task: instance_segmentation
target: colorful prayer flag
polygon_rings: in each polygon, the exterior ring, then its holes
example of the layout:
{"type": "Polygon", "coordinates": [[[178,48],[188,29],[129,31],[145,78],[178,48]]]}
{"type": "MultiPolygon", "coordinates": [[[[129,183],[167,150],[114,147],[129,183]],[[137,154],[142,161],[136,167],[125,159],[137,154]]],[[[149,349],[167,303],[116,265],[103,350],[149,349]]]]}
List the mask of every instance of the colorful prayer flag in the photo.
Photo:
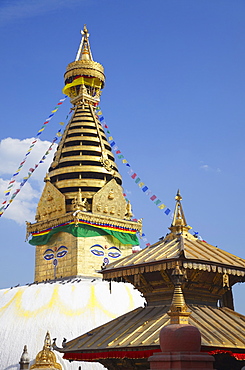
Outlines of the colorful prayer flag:
{"type": "Polygon", "coordinates": [[[160,209],[164,209],[166,206],[163,204],[162,204],[157,207],[160,209]]]}

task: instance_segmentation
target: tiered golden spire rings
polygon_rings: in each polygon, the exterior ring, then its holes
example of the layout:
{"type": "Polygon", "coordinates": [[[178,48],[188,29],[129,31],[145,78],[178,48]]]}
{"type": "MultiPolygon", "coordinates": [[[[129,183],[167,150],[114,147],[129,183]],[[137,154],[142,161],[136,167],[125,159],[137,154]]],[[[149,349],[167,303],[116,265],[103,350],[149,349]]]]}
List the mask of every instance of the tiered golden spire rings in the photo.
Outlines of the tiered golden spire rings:
{"type": "Polygon", "coordinates": [[[170,323],[173,324],[188,324],[188,318],[191,313],[192,312],[187,311],[187,305],[186,305],[182,289],[183,278],[183,274],[179,266],[179,264],[177,260],[176,265],[176,266],[172,273],[172,280],[174,284],[174,291],[171,305],[170,310],[168,314],[170,317],[170,323]]]}

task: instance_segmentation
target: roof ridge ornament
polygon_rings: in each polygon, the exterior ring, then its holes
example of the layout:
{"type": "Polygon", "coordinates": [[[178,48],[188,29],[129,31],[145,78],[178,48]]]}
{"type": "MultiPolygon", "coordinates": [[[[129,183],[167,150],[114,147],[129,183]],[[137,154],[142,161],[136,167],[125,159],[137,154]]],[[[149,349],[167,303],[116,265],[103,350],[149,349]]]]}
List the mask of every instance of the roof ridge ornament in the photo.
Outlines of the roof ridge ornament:
{"type": "Polygon", "coordinates": [[[82,60],[89,60],[93,61],[92,53],[91,50],[89,42],[89,37],[90,35],[86,26],[86,24],[84,24],[84,26],[83,30],[81,30],[82,39],[81,40],[78,51],[76,57],[75,61],[82,60]]]}
{"type": "Polygon", "coordinates": [[[178,235],[182,234],[183,235],[187,235],[188,231],[193,228],[192,227],[187,225],[186,219],[184,213],[181,202],[182,198],[182,197],[179,190],[179,188],[175,197],[176,202],[173,219],[172,222],[170,229],[172,234],[178,235]]]}

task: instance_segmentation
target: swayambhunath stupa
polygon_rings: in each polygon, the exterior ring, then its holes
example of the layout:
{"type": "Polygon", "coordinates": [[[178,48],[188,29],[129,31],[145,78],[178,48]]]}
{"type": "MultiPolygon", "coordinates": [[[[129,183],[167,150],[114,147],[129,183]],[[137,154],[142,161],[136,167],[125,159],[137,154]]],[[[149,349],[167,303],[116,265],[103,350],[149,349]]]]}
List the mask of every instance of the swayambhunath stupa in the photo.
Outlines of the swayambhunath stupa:
{"type": "MultiPolygon", "coordinates": [[[[245,364],[245,316],[234,311],[232,286],[245,280],[245,260],[210,244],[190,232],[182,205],[182,196],[178,189],[175,199],[176,203],[167,235],[141,250],[138,236],[142,236],[142,219],[134,219],[131,202],[126,198],[122,185],[122,177],[119,172],[112,149],[115,143],[107,137],[99,105],[101,94],[105,84],[104,67],[99,63],[94,61],[90,45],[88,28],[84,25],[81,41],[74,61],[68,64],[64,76],[64,93],[70,100],[72,113],[59,142],[51,164],[44,179],[44,186],[36,211],[35,222],[26,222],[27,238],[30,244],[35,247],[35,275],[33,283],[0,290],[0,321],[1,331],[0,370],[32,369],[87,370],[91,369],[126,370],[133,369],[146,370],[150,368],[148,358],[160,351],[159,331],[181,317],[184,324],[195,326],[201,332],[201,351],[214,355],[217,367],[217,356],[229,355],[238,370],[245,364]]],[[[165,205],[160,202],[157,207],[164,209],[165,205]]],[[[147,191],[142,182],[141,189],[147,191]]],[[[169,215],[168,207],[164,212],[169,215]]]]}

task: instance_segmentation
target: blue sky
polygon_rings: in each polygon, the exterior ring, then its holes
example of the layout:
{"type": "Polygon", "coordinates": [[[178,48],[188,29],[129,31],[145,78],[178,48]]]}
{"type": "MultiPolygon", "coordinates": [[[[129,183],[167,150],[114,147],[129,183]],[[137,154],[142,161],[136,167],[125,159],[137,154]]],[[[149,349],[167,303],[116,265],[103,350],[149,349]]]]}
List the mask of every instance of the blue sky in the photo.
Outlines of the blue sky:
{"type": "MultiPolygon", "coordinates": [[[[244,168],[245,76],[244,72],[245,58],[245,1],[207,0],[153,0],[149,1],[109,0],[53,0],[38,2],[34,0],[2,0],[0,5],[1,89],[1,106],[0,189],[2,198],[6,183],[21,161],[31,141],[51,111],[62,97],[63,75],[67,64],[74,60],[80,40],[80,30],[85,22],[90,32],[90,41],[94,59],[105,66],[106,85],[101,98],[101,106],[105,119],[118,146],[141,180],[173,211],[175,193],[179,187],[183,198],[183,206],[188,223],[209,243],[245,259],[245,249],[243,237],[244,223],[244,168]]],[[[43,178],[51,157],[38,168],[0,220],[1,239],[0,288],[32,282],[34,267],[34,249],[25,240],[25,220],[32,221],[43,184],[43,178]]],[[[131,200],[135,216],[143,219],[144,231],[149,242],[153,243],[167,233],[171,220],[149,200],[128,175],[126,167],[118,160],[119,169],[123,177],[125,191],[131,200]]],[[[43,155],[69,111],[70,104],[66,100],[40,137],[41,141],[28,158],[30,167],[43,155]]],[[[236,309],[245,314],[244,287],[242,283],[235,291],[236,309]]]]}

